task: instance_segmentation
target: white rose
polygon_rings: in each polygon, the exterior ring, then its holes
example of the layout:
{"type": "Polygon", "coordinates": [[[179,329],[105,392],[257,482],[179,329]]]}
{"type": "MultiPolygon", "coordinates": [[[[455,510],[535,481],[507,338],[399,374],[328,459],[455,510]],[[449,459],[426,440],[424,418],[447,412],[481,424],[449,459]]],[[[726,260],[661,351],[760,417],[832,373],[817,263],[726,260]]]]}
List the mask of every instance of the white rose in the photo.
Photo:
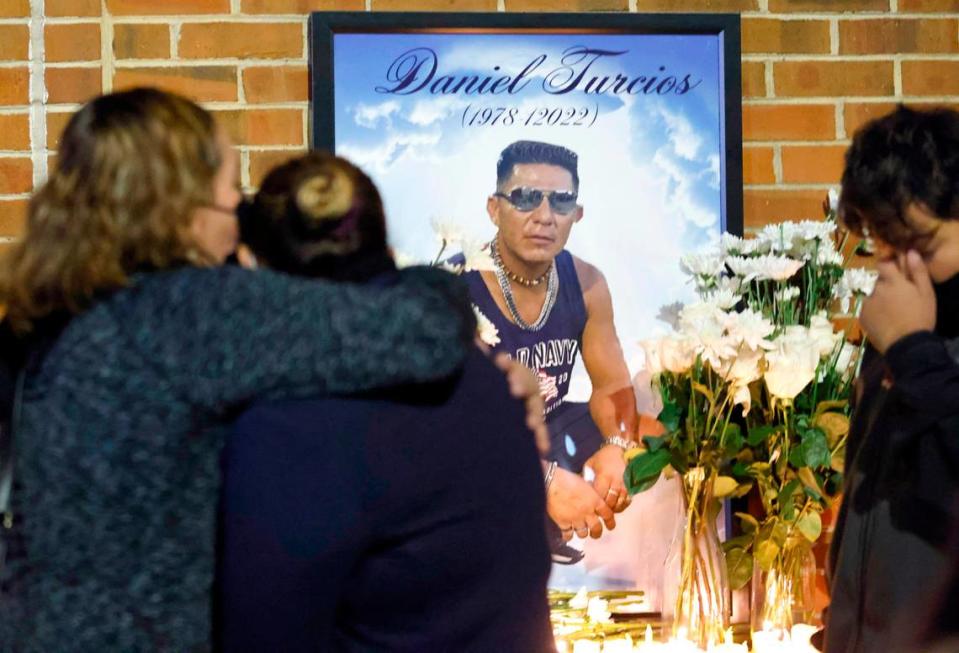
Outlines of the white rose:
{"type": "Polygon", "coordinates": [[[770,394],[778,398],[792,400],[814,379],[819,360],[819,351],[816,343],[808,337],[802,338],[799,330],[793,330],[791,335],[787,327],[787,333],[773,343],[776,348],[766,354],[767,368],[763,376],[770,394]]]}

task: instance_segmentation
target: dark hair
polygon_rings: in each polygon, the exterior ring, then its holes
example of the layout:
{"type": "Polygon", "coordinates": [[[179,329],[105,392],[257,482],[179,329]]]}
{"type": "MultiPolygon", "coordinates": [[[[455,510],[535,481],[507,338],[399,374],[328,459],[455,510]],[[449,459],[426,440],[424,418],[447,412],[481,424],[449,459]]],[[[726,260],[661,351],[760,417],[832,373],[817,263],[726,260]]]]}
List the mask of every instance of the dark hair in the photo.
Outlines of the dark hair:
{"type": "Polygon", "coordinates": [[[395,268],[387,244],[385,217],[379,192],[368,176],[347,160],[324,152],[312,152],[275,167],[264,180],[253,202],[242,206],[239,212],[242,241],[249,246],[256,256],[271,268],[293,274],[343,281],[364,282],[380,273],[395,268]]]}
{"type": "Polygon", "coordinates": [[[846,155],[839,206],[839,217],[846,227],[861,236],[867,231],[898,249],[907,249],[930,234],[920,234],[906,221],[905,210],[912,204],[921,204],[941,220],[959,219],[959,112],[943,108],[920,111],[901,105],[891,113],[868,123],[857,132],[846,155]]]}
{"type": "Polygon", "coordinates": [[[497,163],[497,188],[502,187],[512,175],[514,166],[518,164],[547,164],[562,167],[571,173],[574,187],[572,190],[578,190],[579,181],[578,172],[578,155],[570,149],[561,146],[543,142],[522,140],[514,142],[507,146],[501,153],[497,163]]]}

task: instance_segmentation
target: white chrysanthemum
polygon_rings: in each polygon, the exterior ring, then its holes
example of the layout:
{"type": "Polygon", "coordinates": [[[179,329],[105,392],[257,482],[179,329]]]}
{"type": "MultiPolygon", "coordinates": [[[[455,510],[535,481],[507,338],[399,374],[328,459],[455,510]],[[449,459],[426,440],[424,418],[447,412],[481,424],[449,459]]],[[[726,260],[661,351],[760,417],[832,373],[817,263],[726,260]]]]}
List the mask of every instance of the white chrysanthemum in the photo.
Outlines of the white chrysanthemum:
{"type": "Polygon", "coordinates": [[[680,260],[680,269],[689,276],[699,276],[714,277],[720,275],[724,270],[722,257],[718,252],[710,251],[689,253],[682,256],[680,260]]]}
{"type": "Polygon", "coordinates": [[[733,308],[738,304],[741,299],[741,295],[727,287],[720,287],[704,294],[702,302],[711,304],[723,310],[728,310],[733,308]]]}
{"type": "Polygon", "coordinates": [[[437,239],[447,245],[463,241],[463,232],[461,226],[450,220],[441,219],[434,216],[431,220],[431,226],[437,239]]]}
{"type": "Polygon", "coordinates": [[[463,240],[461,246],[465,261],[464,262],[463,271],[467,272],[476,271],[491,271],[495,270],[495,265],[489,250],[488,243],[482,240],[468,238],[463,240]]]}
{"type": "Polygon", "coordinates": [[[765,225],[757,236],[757,240],[761,241],[768,249],[772,254],[783,254],[791,252],[793,248],[794,241],[799,234],[799,229],[797,223],[791,222],[786,222],[782,223],[765,225]]]}
{"type": "Polygon", "coordinates": [[[800,222],[796,223],[796,236],[804,240],[811,240],[830,241],[837,228],[836,222],[805,220],[800,222]]]}
{"type": "Polygon", "coordinates": [[[839,373],[844,381],[848,381],[853,375],[858,361],[859,348],[851,343],[844,341],[836,361],[835,368],[839,373]]]}
{"type": "Polygon", "coordinates": [[[482,312],[475,304],[472,304],[472,308],[477,321],[477,331],[481,340],[489,346],[494,347],[500,343],[500,339],[497,328],[482,312]]]}
{"type": "Polygon", "coordinates": [[[742,277],[745,283],[756,279],[767,279],[782,281],[792,277],[803,265],[803,261],[783,256],[765,255],[751,258],[741,257],[727,257],[726,264],[736,275],[742,277]]]}
{"type": "Polygon", "coordinates": [[[680,334],[672,334],[660,340],[659,347],[660,362],[663,368],[675,374],[683,374],[691,368],[695,360],[697,352],[695,344],[691,339],[680,334]]]}
{"type": "Polygon", "coordinates": [[[801,290],[795,286],[788,286],[775,293],[775,300],[781,303],[787,303],[794,299],[799,297],[801,290]]]}
{"type": "Polygon", "coordinates": [[[776,330],[774,324],[760,313],[749,309],[747,309],[739,313],[728,313],[726,317],[726,324],[729,336],[738,342],[753,350],[771,347],[771,343],[766,339],[776,330]]]}
{"type": "Polygon", "coordinates": [[[827,240],[822,242],[817,252],[817,265],[822,266],[829,265],[842,266],[844,261],[841,253],[837,251],[831,240],[827,240]]]}
{"type": "Polygon", "coordinates": [[[833,290],[833,296],[840,301],[841,312],[848,312],[850,301],[853,297],[870,295],[874,289],[878,274],[874,271],[863,268],[851,268],[844,271],[843,275],[833,290]]]}
{"type": "Polygon", "coordinates": [[[685,305],[681,302],[677,301],[666,305],[661,306],[657,314],[656,319],[670,326],[672,329],[677,330],[680,328],[680,314],[685,305]]]}
{"type": "Polygon", "coordinates": [[[841,333],[836,332],[832,323],[824,313],[819,313],[812,316],[810,320],[810,326],[808,330],[808,336],[817,348],[820,357],[824,357],[832,355],[838,342],[842,337],[841,333]]]}

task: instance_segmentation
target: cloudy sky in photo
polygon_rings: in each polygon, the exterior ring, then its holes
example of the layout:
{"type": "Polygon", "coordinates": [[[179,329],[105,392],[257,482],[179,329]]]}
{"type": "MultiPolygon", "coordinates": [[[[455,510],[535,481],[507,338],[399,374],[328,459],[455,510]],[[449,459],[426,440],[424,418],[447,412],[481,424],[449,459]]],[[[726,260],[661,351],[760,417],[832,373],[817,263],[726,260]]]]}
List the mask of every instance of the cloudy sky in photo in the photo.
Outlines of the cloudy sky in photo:
{"type": "Polygon", "coordinates": [[[681,253],[700,247],[720,232],[722,223],[721,44],[716,36],[561,34],[423,34],[338,34],[334,37],[335,139],[337,152],[352,159],[374,179],[384,196],[393,248],[420,260],[433,259],[438,249],[430,225],[433,218],[454,222],[476,237],[491,238],[494,230],[485,211],[486,199],[495,187],[495,165],[501,149],[517,139],[533,139],[564,145],[579,153],[580,195],[585,217],[573,229],[567,249],[603,270],[612,291],[618,332],[632,369],[640,359],[638,341],[663,328],[655,317],[661,305],[692,297],[677,264],[681,253]],[[423,85],[433,61],[426,52],[435,53],[434,83],[442,76],[514,77],[530,63],[545,56],[518,92],[495,94],[432,94],[430,82],[413,93],[389,93],[408,78],[404,92],[423,85]],[[695,88],[684,94],[584,92],[591,77],[615,79],[617,73],[631,80],[640,76],[681,79],[688,75],[695,88]],[[576,77],[590,57],[564,69],[564,52],[579,47],[625,52],[595,59],[574,91],[553,94],[571,74],[576,77]],[[487,108],[513,115],[512,124],[464,125],[476,112],[487,108]],[[542,111],[564,116],[586,114],[581,125],[532,126],[542,111]],[[390,73],[390,65],[412,50],[423,65],[412,74],[414,57],[390,73]]]}

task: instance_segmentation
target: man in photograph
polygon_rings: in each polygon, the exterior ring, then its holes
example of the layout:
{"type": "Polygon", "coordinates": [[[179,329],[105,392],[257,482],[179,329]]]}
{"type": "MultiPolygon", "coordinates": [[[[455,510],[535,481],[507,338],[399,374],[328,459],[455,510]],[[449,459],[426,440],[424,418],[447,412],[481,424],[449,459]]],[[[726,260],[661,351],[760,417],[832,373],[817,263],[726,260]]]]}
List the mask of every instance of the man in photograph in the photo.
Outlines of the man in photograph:
{"type": "Polygon", "coordinates": [[[516,141],[502,151],[497,164],[496,190],[487,200],[487,211],[498,232],[489,245],[495,270],[470,272],[465,275],[476,307],[497,327],[500,342],[494,347],[529,367],[539,378],[546,409],[547,422],[553,439],[549,461],[544,461],[548,480],[547,511],[567,540],[573,534],[596,537],[615,524],[612,513],[622,511],[630,501],[622,478],[625,469],[624,450],[638,439],[640,421],[628,371],[614,326],[612,303],[606,280],[598,269],[565,250],[572,226],[583,218],[583,208],[578,202],[579,179],[577,153],[557,145],[532,141],[516,141]],[[573,366],[581,354],[590,379],[593,391],[588,405],[566,402],[573,366]],[[585,464],[596,475],[591,485],[579,475],[585,464]]]}

